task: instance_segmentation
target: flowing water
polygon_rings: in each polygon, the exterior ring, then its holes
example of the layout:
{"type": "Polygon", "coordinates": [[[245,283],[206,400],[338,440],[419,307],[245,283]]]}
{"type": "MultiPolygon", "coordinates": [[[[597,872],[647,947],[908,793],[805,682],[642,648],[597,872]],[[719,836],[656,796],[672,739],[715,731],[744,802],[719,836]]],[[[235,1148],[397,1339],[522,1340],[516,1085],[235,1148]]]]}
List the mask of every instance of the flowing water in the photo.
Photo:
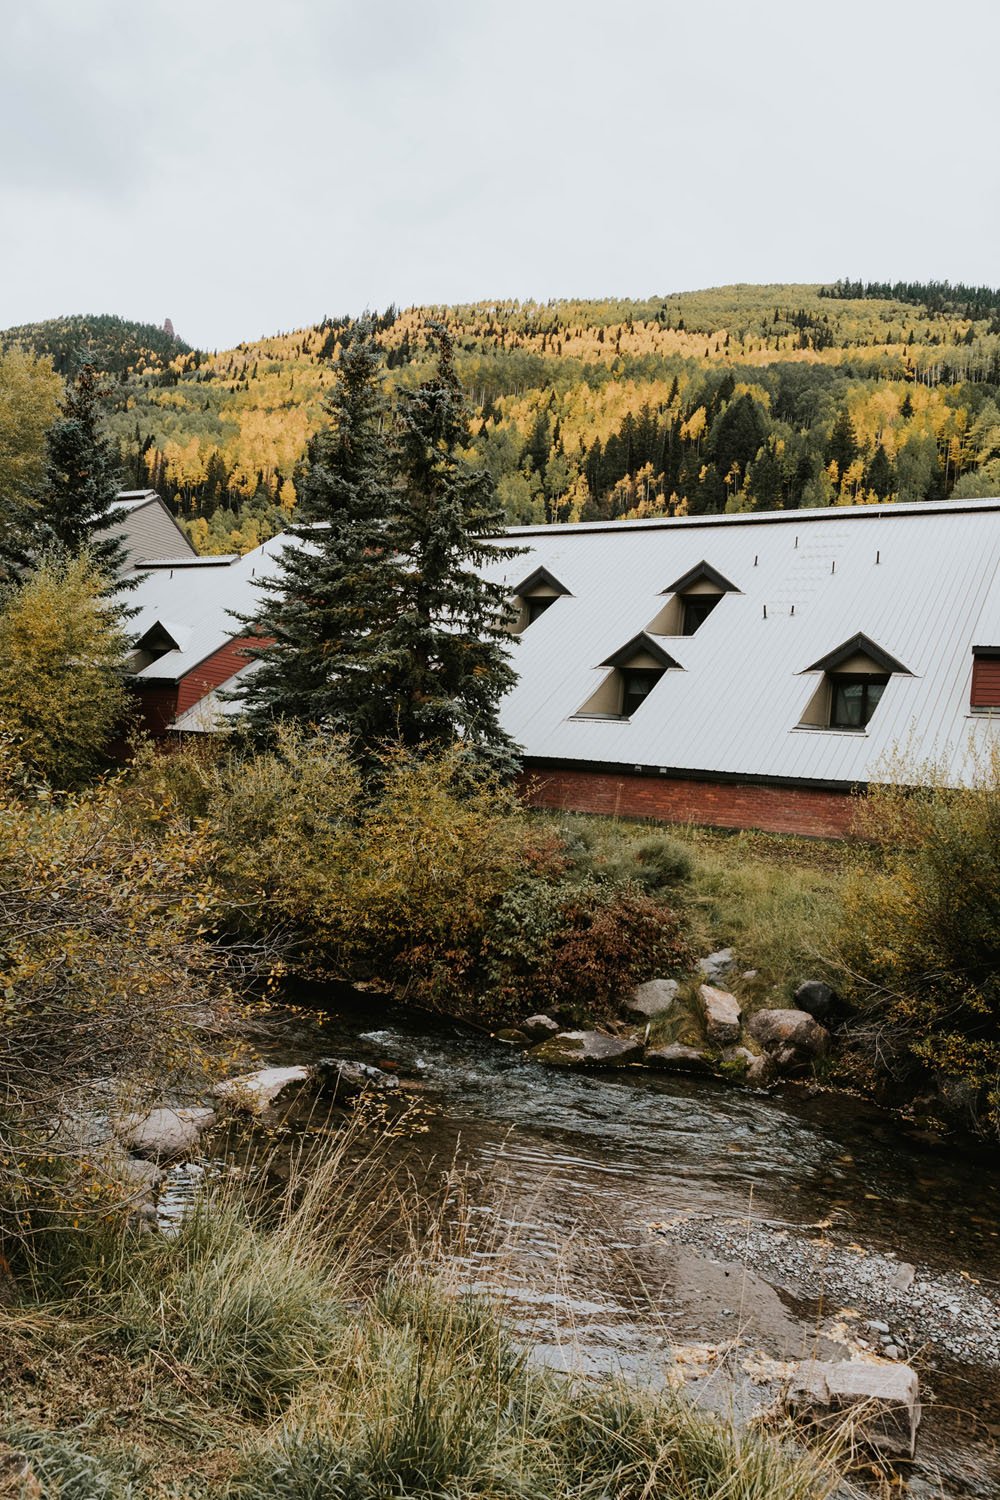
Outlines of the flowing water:
{"type": "Polygon", "coordinates": [[[310,994],[311,1011],[277,1016],[261,1045],[270,1062],[297,1062],[330,1055],[393,1066],[417,1097],[420,1128],[397,1145],[418,1180],[438,1181],[454,1161],[470,1173],[471,1213],[494,1228],[469,1249],[469,1277],[508,1298],[514,1323],[535,1341],[540,1358],[593,1370],[623,1370],[642,1380],[663,1380],[676,1345],[736,1346],[742,1358],[780,1360],[845,1353],[835,1346],[863,1334],[878,1343],[864,1323],[873,1318],[905,1330],[906,1356],[919,1368],[926,1403],[916,1466],[908,1477],[912,1495],[1000,1497],[1000,1465],[994,1447],[1000,1431],[1000,1170],[967,1146],[935,1147],[907,1138],[896,1121],[851,1098],[794,1089],[769,1097],[708,1081],[628,1070],[595,1075],[548,1070],[486,1038],[349,991],[310,994]],[[887,1277],[904,1262],[916,1270],[910,1290],[889,1292],[887,1277]],[[498,1238],[512,1246],[497,1265],[498,1238]]]}

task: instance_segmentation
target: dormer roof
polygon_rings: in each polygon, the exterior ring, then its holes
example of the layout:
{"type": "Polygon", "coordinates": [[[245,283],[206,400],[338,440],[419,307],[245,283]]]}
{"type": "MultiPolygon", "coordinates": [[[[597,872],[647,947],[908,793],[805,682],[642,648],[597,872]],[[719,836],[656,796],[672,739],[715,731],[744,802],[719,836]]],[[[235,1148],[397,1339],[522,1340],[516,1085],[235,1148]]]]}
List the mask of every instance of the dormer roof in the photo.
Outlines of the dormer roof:
{"type": "Polygon", "coordinates": [[[622,647],[599,665],[614,668],[627,667],[634,658],[641,654],[649,654],[665,669],[682,669],[677,661],[665,651],[653,637],[641,631],[622,647]]]}
{"type": "Polygon", "coordinates": [[[736,586],[706,561],[703,560],[684,574],[670,586],[661,592],[665,594],[682,594],[698,583],[705,582],[712,584],[722,593],[731,592],[741,592],[736,586]]]}
{"type": "Polygon", "coordinates": [[[888,674],[912,675],[910,670],[864,634],[860,632],[803,671],[807,672],[833,672],[846,661],[859,654],[866,656],[880,669],[888,674]]]}

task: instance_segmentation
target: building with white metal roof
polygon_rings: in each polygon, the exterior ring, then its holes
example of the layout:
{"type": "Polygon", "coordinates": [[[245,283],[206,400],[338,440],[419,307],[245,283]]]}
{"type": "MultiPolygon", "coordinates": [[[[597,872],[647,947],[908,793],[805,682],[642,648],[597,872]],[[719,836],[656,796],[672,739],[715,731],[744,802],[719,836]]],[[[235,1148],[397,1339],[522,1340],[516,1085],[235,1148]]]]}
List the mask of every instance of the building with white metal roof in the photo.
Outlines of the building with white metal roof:
{"type": "MultiPolygon", "coordinates": [[[[635,815],[819,833],[845,832],[850,819],[849,791],[894,774],[890,765],[936,762],[954,785],[967,781],[995,742],[1000,704],[1000,499],[516,528],[508,534],[522,552],[491,565],[490,576],[508,586],[512,602],[512,654],[519,678],[501,709],[504,726],[523,750],[536,802],[635,815]]],[[[204,692],[179,692],[173,725],[188,729],[212,724],[214,689],[247,663],[234,652],[235,615],[252,613],[259,578],[272,575],[284,537],[236,560],[205,560],[199,567],[156,566],[131,597],[142,607],[136,628],[146,634],[157,624],[175,644],[138,669],[138,682],[183,682],[199,667],[204,692]]]]}

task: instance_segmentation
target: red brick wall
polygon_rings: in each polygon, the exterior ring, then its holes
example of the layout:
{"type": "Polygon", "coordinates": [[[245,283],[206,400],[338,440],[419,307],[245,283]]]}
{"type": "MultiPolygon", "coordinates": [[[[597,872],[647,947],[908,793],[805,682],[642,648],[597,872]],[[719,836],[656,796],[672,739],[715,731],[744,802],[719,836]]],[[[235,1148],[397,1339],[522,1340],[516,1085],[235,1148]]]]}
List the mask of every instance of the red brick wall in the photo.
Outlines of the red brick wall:
{"type": "Polygon", "coordinates": [[[571,769],[559,770],[526,770],[520,780],[530,806],[732,828],[751,828],[772,832],[827,837],[844,837],[850,833],[857,801],[848,793],[819,789],[785,787],[571,769]]]}
{"type": "Polygon", "coordinates": [[[181,714],[198,702],[215,688],[223,684],[247,664],[246,648],[250,646],[259,647],[262,643],[260,638],[244,637],[232,640],[204,660],[180,681],[177,699],[177,713],[181,714]]]}
{"type": "Polygon", "coordinates": [[[139,680],[134,680],[131,684],[137,701],[139,727],[154,738],[162,738],[177,715],[177,698],[178,690],[176,685],[162,683],[146,685],[139,680]]]}

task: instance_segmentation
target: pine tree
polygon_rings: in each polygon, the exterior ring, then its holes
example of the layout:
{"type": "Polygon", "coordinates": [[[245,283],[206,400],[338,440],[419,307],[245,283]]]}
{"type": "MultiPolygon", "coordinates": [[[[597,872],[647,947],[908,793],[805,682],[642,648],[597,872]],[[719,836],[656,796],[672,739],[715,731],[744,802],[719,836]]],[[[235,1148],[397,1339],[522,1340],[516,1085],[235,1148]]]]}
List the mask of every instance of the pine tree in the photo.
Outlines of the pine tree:
{"type": "Polygon", "coordinates": [[[842,476],[860,452],[855,430],[848,410],[845,406],[840,409],[835,420],[827,447],[826,456],[827,462],[836,462],[838,473],[842,476]]]}
{"type": "Polygon", "coordinates": [[[246,705],[246,722],[255,737],[267,739],[280,719],[346,732],[368,745],[392,733],[391,719],[371,675],[372,640],[385,625],[388,608],[399,589],[400,563],[386,552],[385,534],[392,505],[390,413],[382,382],[382,358],[369,321],[363,318],[341,344],[335,383],[324,405],[329,422],[310,442],[305,465],[296,478],[300,523],[289,529],[294,542],[283,550],[278,575],[260,585],[265,595],[257,612],[242,624],[271,643],[255,653],[259,662],[237,693],[246,705]]]}
{"type": "Polygon", "coordinates": [[[109,579],[116,579],[128,564],[127,548],[121,537],[107,534],[117,519],[113,507],[121,482],[121,461],[116,445],[104,434],[104,390],[94,366],[86,363],[67,387],[58,416],[47,435],[47,460],[36,533],[32,540],[39,552],[55,544],[71,556],[88,551],[97,569],[109,579]]]}
{"type": "Polygon", "coordinates": [[[498,723],[499,703],[517,678],[508,656],[511,638],[503,623],[510,604],[504,587],[484,581],[481,569],[500,555],[512,555],[514,549],[498,547],[496,539],[504,535],[504,517],[490,473],[473,467],[461,456],[469,441],[467,406],[455,371],[452,341],[441,325],[433,325],[439,349],[437,369],[428,381],[399,397],[399,484],[388,537],[391,553],[402,563],[391,617],[369,643],[374,674],[384,689],[393,737],[412,749],[440,747],[460,740],[478,761],[503,775],[516,770],[516,747],[498,723]]]}
{"type": "Polygon", "coordinates": [[[881,499],[887,498],[894,490],[895,476],[892,464],[881,442],[877,448],[866,470],[865,481],[868,487],[881,499]]]}

